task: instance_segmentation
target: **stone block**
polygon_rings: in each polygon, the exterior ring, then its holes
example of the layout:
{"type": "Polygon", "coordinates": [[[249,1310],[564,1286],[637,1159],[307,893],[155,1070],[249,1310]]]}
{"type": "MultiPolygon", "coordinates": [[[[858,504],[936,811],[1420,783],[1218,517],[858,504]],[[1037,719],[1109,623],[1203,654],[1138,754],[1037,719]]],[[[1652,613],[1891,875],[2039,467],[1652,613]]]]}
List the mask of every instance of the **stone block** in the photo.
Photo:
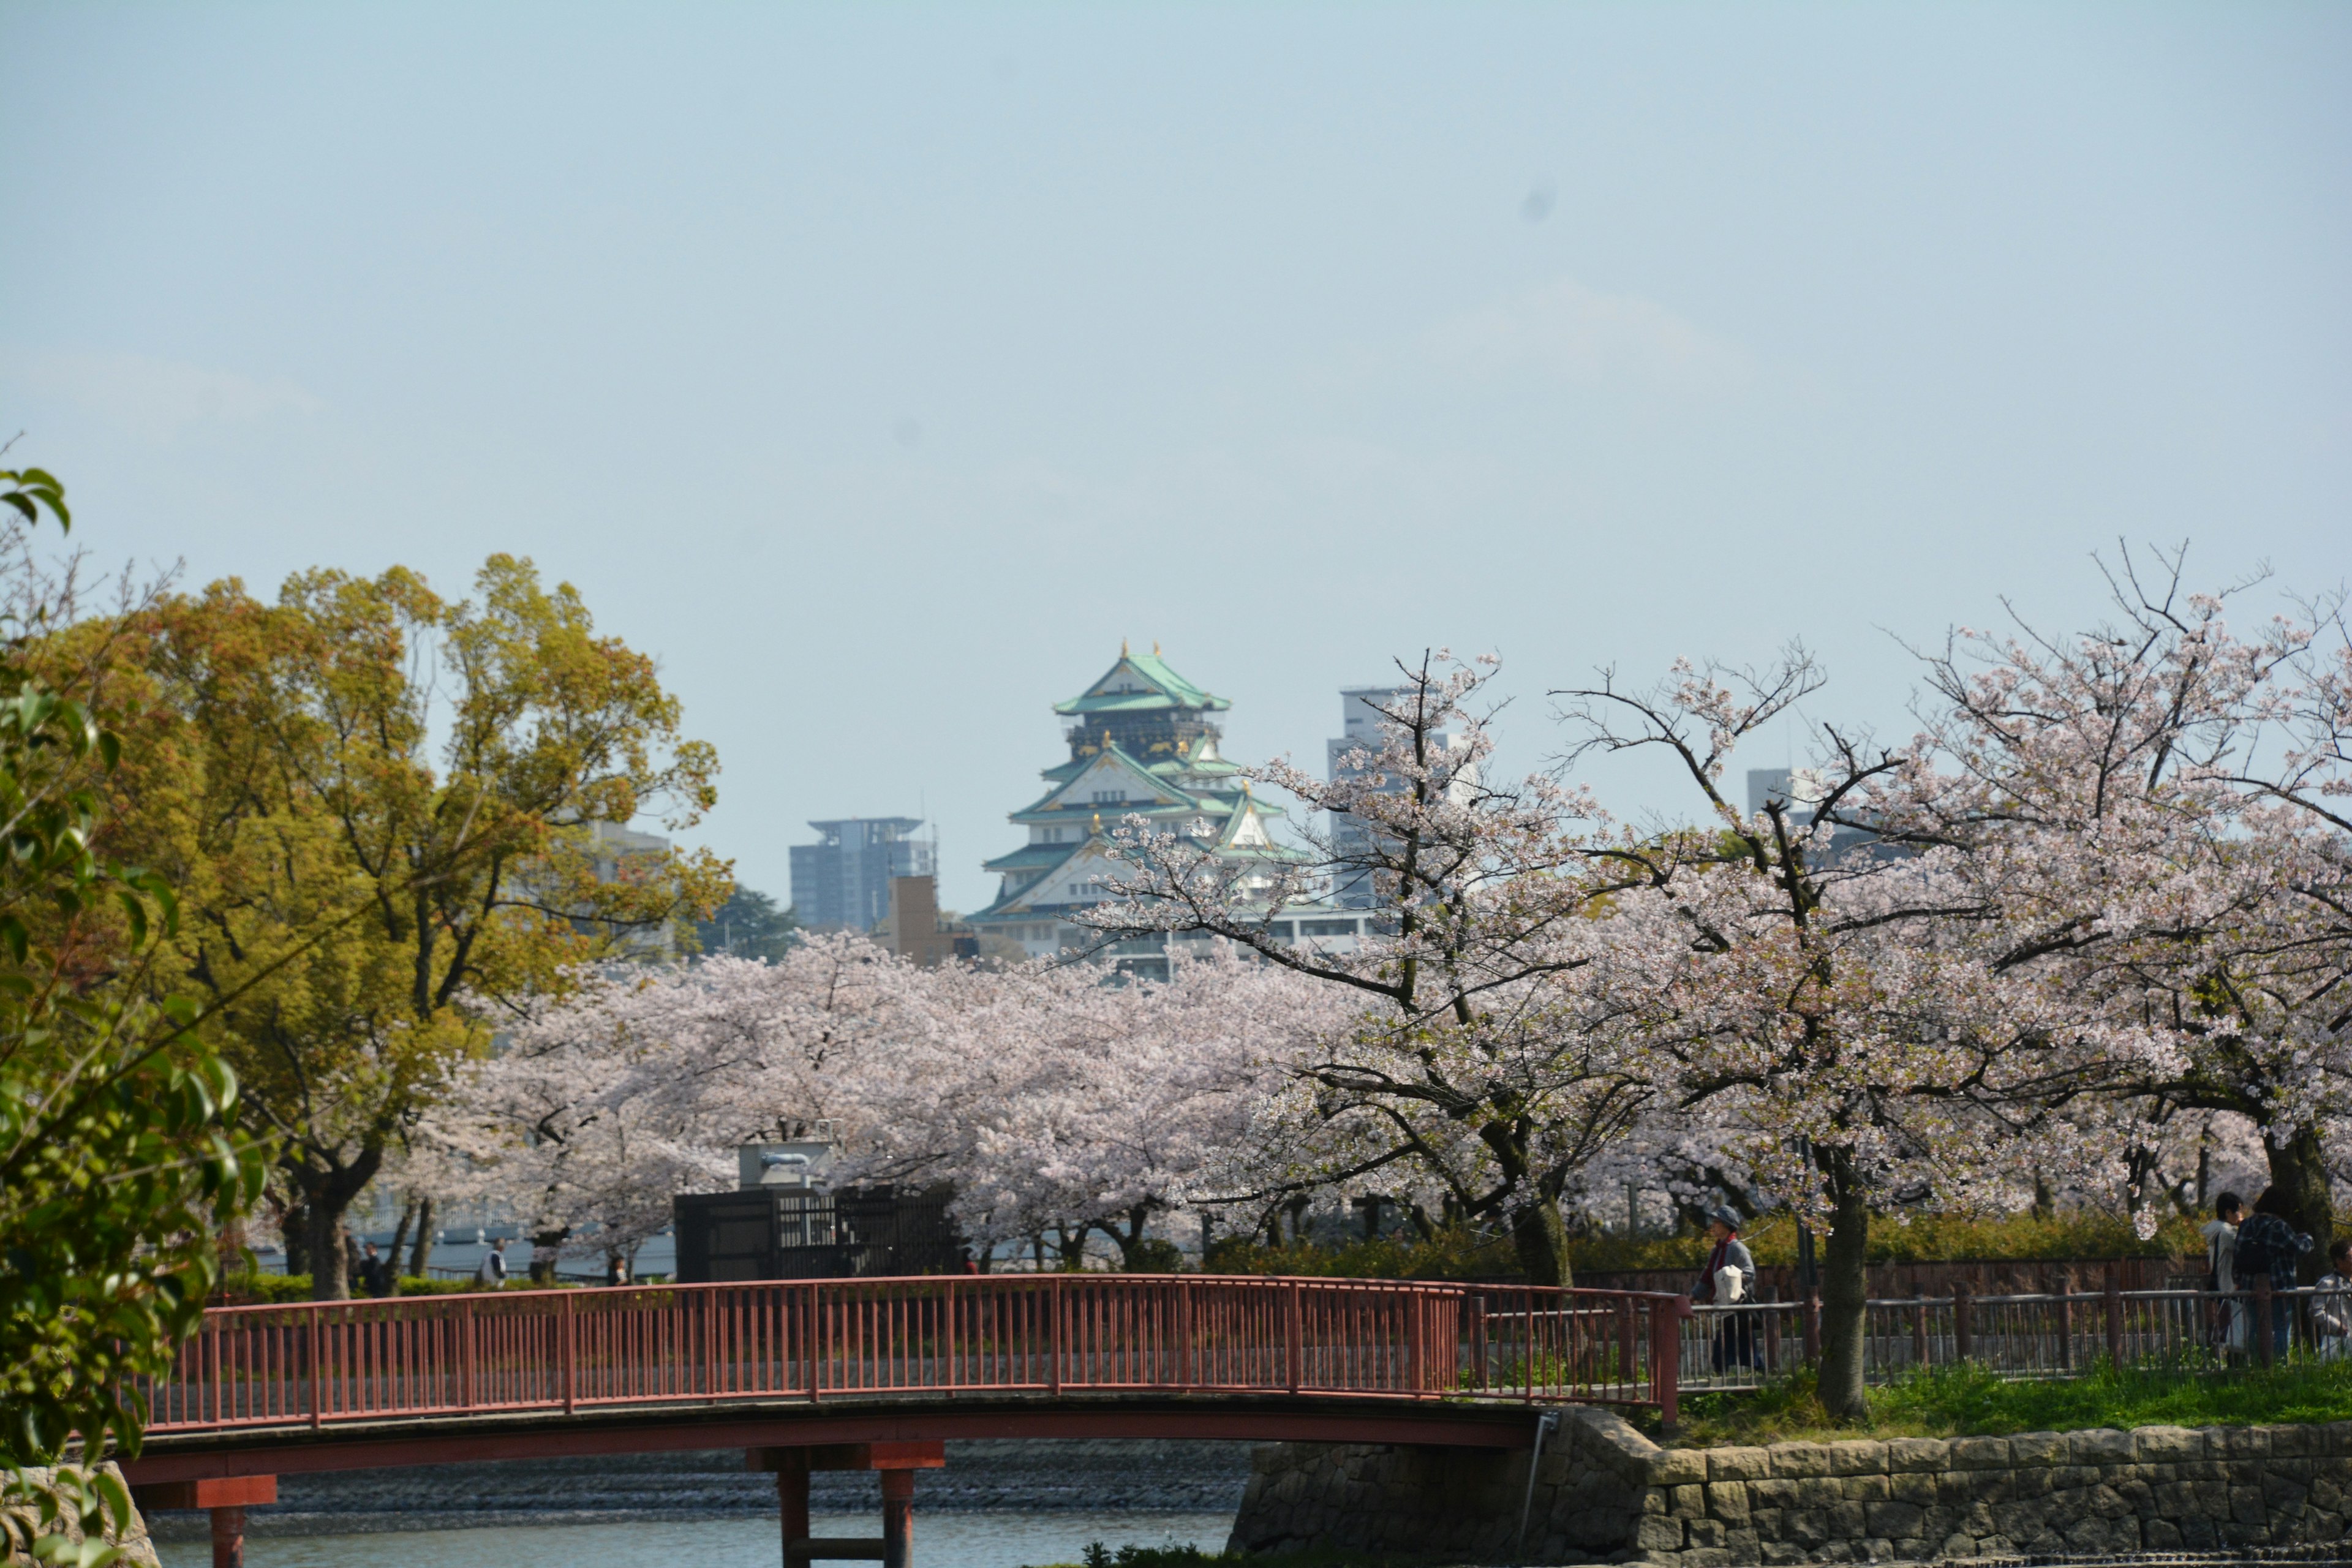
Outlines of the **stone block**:
{"type": "Polygon", "coordinates": [[[1669,1511],[1675,1518],[1686,1519],[1705,1517],[1706,1512],[1706,1488],[1699,1484],[1687,1484],[1671,1488],[1669,1511]]]}
{"type": "Polygon", "coordinates": [[[1667,1515],[1671,1510],[1671,1489],[1653,1487],[1643,1489],[1640,1497],[1639,1510],[1642,1514],[1661,1516],[1667,1515]]]}
{"type": "Polygon", "coordinates": [[[2068,1456],[2072,1465],[2082,1466],[2129,1462],[2133,1458],[2133,1444],[2130,1433],[2110,1428],[2099,1428],[2067,1433],[2068,1456]]]}
{"type": "Polygon", "coordinates": [[[1791,1483],[1794,1492],[1794,1501],[1798,1506],[1819,1509],[1844,1500],[1843,1481],[1836,1478],[1806,1478],[1791,1483]]]}
{"type": "Polygon", "coordinates": [[[2130,1504],[2114,1486],[2103,1484],[2087,1489],[2085,1511],[2091,1515],[2113,1521],[2136,1513],[2130,1504]]]}
{"type": "Polygon", "coordinates": [[[1916,1472],[1942,1470],[1949,1467],[1949,1446],[1946,1441],[1937,1439],[1893,1439],[1886,1443],[1887,1462],[1890,1472],[1916,1472]]]}
{"type": "Polygon", "coordinates": [[[1931,1505],[1942,1500],[1940,1484],[1943,1478],[1940,1474],[1921,1472],[1898,1472],[1887,1478],[1886,1497],[1923,1506],[1931,1505]]]}
{"type": "Polygon", "coordinates": [[[2229,1489],[2229,1509],[2225,1517],[2242,1525],[2259,1526],[2266,1523],[2266,1512],[2260,1486],[2233,1484],[2229,1489]]]}
{"type": "Polygon", "coordinates": [[[1865,1526],[1872,1535],[1889,1538],[1916,1536],[1920,1533],[1925,1510],[1917,1505],[1905,1501],[1887,1500],[1869,1503],[1864,1507],[1865,1526]]]}
{"type": "Polygon", "coordinates": [[[2175,1426],[2154,1426],[2133,1429],[2130,1433],[2133,1458],[2143,1463],[2175,1463],[2201,1458],[2201,1444],[2199,1434],[2192,1429],[2175,1426]]]}
{"type": "Polygon", "coordinates": [[[2181,1529],[2169,1520],[2162,1518],[2145,1519],[2140,1522],[2143,1545],[2149,1551],[2173,1551],[2182,1549],[2184,1542],[2181,1529]]]}
{"type": "Polygon", "coordinates": [[[1826,1476],[1831,1473],[1831,1458],[1827,1446],[1817,1443],[1783,1443],[1772,1445],[1766,1450],[1771,1476],[1786,1478],[1802,1478],[1826,1476]]]}
{"type": "Polygon", "coordinates": [[[1963,1532],[1954,1532],[1944,1539],[1935,1555],[1944,1559],[1961,1559],[1976,1557],[1984,1551],[1977,1538],[1963,1532]]]}
{"type": "Polygon", "coordinates": [[[1866,1527],[1864,1505],[1858,1501],[1840,1501],[1823,1510],[1829,1533],[1832,1540],[1853,1541],[1864,1536],[1866,1527]]]}
{"type": "Polygon", "coordinates": [[[1683,1552],[1678,1560],[1682,1568],[1730,1568],[1732,1555],[1726,1548],[1695,1548],[1683,1552]]]}
{"type": "Polygon", "coordinates": [[[1748,1484],[1737,1480],[1712,1482],[1706,1487],[1707,1512],[1713,1519],[1737,1524],[1747,1522],[1750,1516],[1748,1484]]]}
{"type": "Polygon", "coordinates": [[[1746,1483],[1751,1507],[1778,1509],[1789,1506],[1796,1498],[1797,1489],[1791,1480],[1774,1477],[1746,1483]]]}
{"type": "Polygon", "coordinates": [[[1649,1484],[1655,1486],[1674,1486],[1706,1482],[1708,1478],[1707,1449],[1661,1449],[1648,1463],[1649,1484]]]}
{"type": "Polygon", "coordinates": [[[1843,1478],[1841,1482],[1843,1496],[1848,1500],[1865,1503],[1884,1500],[1888,1494],[1889,1477],[1882,1475],[1862,1475],[1843,1478]]]}
{"type": "Polygon", "coordinates": [[[1956,1508],[2006,1500],[2017,1492],[2017,1480],[2021,1472],[2005,1469],[1986,1470],[1948,1470],[1927,1477],[1913,1479],[1934,1481],[1937,1500],[1956,1508]]]}
{"type": "Polygon", "coordinates": [[[1960,1469],[1987,1469],[2010,1468],[2011,1461],[2010,1438],[1982,1436],[1954,1439],[1948,1444],[1952,1467],[1960,1469]]]}
{"type": "Polygon", "coordinates": [[[1892,1540],[1881,1537],[1866,1537],[1861,1544],[1865,1560],[1872,1562],[1890,1560],[1895,1555],[1895,1546],[1892,1540]]]}
{"type": "Polygon", "coordinates": [[[1789,1542],[1767,1539],[1761,1542],[1761,1559],[1764,1568],[1782,1568],[1807,1561],[1804,1548],[1789,1542]]]}
{"type": "Polygon", "coordinates": [[[2270,1426],[2264,1428],[2269,1436],[2271,1453],[2275,1458],[2303,1458],[2315,1451],[2315,1435],[2310,1426],[2297,1424],[2270,1426]]]}
{"type": "Polygon", "coordinates": [[[2063,1463],[2067,1450],[2065,1435],[2047,1431],[2012,1435],[2008,1440],[2011,1450],[2011,1462],[2018,1466],[2063,1463]]]}
{"type": "Polygon", "coordinates": [[[1685,1521],[1685,1541],[1692,1548],[1706,1548],[1720,1547],[1724,1543],[1727,1527],[1723,1522],[1711,1519],[1694,1519],[1685,1521]]]}
{"type": "Polygon", "coordinates": [[[2233,1458],[2267,1458],[2271,1448],[2271,1429],[2260,1426],[2212,1429],[2212,1435],[2221,1436],[2227,1456],[2233,1458]]]}
{"type": "Polygon", "coordinates": [[[1887,1467],[1885,1443],[1865,1440],[1842,1440],[1829,1444],[1832,1474],[1841,1476],[1884,1474],[1887,1467]]]}
{"type": "Polygon", "coordinates": [[[1684,1544],[1684,1521],[1678,1519],[1644,1517],[1635,1530],[1634,1545],[1644,1551],[1680,1551],[1684,1544]]]}
{"type": "Polygon", "coordinates": [[[1830,1531],[1825,1510],[1793,1510],[1783,1512],[1780,1532],[1782,1539],[1807,1548],[1816,1548],[1830,1539],[1830,1531]]]}
{"type": "Polygon", "coordinates": [[[1727,1531],[1725,1548],[1732,1563],[1747,1568],[1761,1563],[1761,1542],[1757,1532],[1751,1530],[1734,1529],[1727,1531]]]}
{"type": "Polygon", "coordinates": [[[1707,1450],[1708,1479],[1712,1481],[1742,1481],[1762,1478],[1769,1474],[1769,1450],[1762,1447],[1719,1447],[1707,1450]]]}

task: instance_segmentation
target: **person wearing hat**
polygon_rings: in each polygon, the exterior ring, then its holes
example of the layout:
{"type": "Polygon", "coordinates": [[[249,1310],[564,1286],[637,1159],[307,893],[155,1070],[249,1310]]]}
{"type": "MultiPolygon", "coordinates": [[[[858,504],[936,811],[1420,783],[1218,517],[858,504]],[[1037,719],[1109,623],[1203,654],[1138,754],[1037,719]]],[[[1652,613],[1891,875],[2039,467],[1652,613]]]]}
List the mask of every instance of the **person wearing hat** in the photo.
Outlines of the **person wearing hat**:
{"type": "MultiPolygon", "coordinates": [[[[1706,1267],[1690,1293],[1694,1301],[1724,1308],[1752,1300],[1757,1275],[1752,1255],[1738,1235],[1742,1216],[1727,1205],[1718,1205],[1706,1212],[1714,1246],[1706,1267]]],[[[1718,1374],[1732,1366],[1761,1368],[1756,1352],[1751,1313],[1722,1312],[1714,1340],[1713,1363],[1718,1374]]]]}

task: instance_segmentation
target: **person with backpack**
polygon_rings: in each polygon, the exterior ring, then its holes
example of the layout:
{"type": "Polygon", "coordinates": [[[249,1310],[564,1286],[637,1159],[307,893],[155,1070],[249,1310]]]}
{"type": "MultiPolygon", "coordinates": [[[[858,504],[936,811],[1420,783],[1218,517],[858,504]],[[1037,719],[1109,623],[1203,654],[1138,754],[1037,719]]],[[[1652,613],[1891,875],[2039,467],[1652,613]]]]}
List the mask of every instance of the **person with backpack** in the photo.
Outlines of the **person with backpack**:
{"type": "Polygon", "coordinates": [[[477,1282],[484,1288],[493,1289],[502,1289],[508,1276],[508,1268],[504,1255],[505,1238],[494,1238],[478,1268],[477,1282]]]}
{"type": "Polygon", "coordinates": [[[2204,1289],[2213,1296],[2209,1307],[2206,1343],[2209,1349],[2226,1353],[2245,1351],[2247,1315],[2238,1308],[2235,1253],[2239,1226],[2244,1221],[2244,1203],[2235,1193],[2224,1191],[2214,1205],[2215,1217],[2200,1228],[2208,1247],[2208,1268],[2204,1289]]]}
{"type": "MultiPolygon", "coordinates": [[[[2253,1214],[2239,1227],[2234,1254],[2235,1271],[2241,1289],[2251,1289],[2258,1279],[2267,1275],[2273,1292],[2288,1292],[2296,1289],[2300,1255],[2314,1248],[2313,1237],[2294,1230],[2289,1219],[2285,1196],[2274,1186],[2265,1188],[2255,1203],[2253,1214]]],[[[2284,1358],[2291,1345],[2293,1296],[2281,1293],[2273,1297],[2271,1350],[2273,1359],[2284,1358]]],[[[2248,1332],[2249,1348],[2259,1347],[2259,1324],[2248,1332]]]]}

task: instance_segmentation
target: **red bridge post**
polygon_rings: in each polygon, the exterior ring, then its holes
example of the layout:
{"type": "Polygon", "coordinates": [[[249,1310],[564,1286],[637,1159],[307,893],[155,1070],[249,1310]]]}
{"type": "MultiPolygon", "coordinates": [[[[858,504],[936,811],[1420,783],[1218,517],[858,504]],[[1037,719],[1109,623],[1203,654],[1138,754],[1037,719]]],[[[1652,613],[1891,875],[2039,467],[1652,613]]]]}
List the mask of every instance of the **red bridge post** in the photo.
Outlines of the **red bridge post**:
{"type": "Polygon", "coordinates": [[[782,1531],[783,1568],[828,1560],[881,1561],[888,1568],[911,1568],[911,1514],[914,1470],[944,1467],[944,1443],[918,1441],[865,1443],[751,1449],[747,1454],[748,1468],[773,1471],[777,1477],[782,1531]],[[814,1470],[879,1470],[884,1505],[884,1534],[879,1538],[818,1538],[809,1535],[809,1475],[814,1470]]]}
{"type": "Polygon", "coordinates": [[[883,1556],[884,1568],[911,1568],[911,1520],[914,1472],[910,1468],[884,1469],[880,1475],[884,1517],[883,1556]]]}
{"type": "Polygon", "coordinates": [[[133,1486],[133,1500],[142,1509],[202,1509],[208,1510],[213,1568],[244,1568],[245,1508],[250,1505],[271,1504],[277,1500],[277,1478],[273,1475],[227,1477],[133,1486]]]}

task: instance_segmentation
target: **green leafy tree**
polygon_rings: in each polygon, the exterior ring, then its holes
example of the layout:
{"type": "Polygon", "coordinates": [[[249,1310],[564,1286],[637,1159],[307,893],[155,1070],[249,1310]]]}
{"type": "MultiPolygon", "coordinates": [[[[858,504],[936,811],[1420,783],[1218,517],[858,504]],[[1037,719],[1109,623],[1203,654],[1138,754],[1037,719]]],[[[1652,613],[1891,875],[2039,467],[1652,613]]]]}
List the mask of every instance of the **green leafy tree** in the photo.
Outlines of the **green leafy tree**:
{"type": "Polygon", "coordinates": [[[87,1456],[137,1448],[144,1417],[137,1380],[166,1373],[220,1274],[215,1226],[253,1204],[264,1180],[260,1152],[233,1127],[239,1097],[235,1073],[204,1043],[197,1009],[184,998],[146,999],[145,974],[178,935],[178,907],[168,884],[152,873],[106,862],[94,849],[106,781],[125,761],[123,744],[92,699],[115,626],[95,639],[94,658],[63,680],[30,652],[71,615],[70,599],[52,593],[33,563],[27,538],[44,510],[68,527],[62,486],[46,471],[0,470],[0,500],[12,513],[0,538],[0,576],[8,602],[0,650],[0,1464],[6,1465],[9,1547],[93,1563],[110,1560],[102,1546],[71,1547],[59,1526],[69,1514],[89,1532],[129,1512],[119,1479],[68,1469],[38,1483],[23,1468],[51,1464],[77,1434],[87,1456]]]}
{"type": "Polygon", "coordinates": [[[802,926],[793,907],[779,908],[769,895],[739,885],[725,902],[709,919],[696,923],[695,932],[699,950],[706,954],[726,954],[749,959],[780,962],[797,937],[802,926]]]}
{"type": "Polygon", "coordinates": [[[147,765],[119,780],[122,851],[168,872],[186,909],[157,984],[205,1000],[212,1034],[244,1084],[248,1119],[274,1142],[274,1193],[320,1300],[349,1293],[343,1216],[464,1062],[487,1049],[499,1011],[566,984],[577,965],[671,947],[730,889],[727,865],[705,852],[610,855],[597,827],[652,810],[684,826],[713,803],[716,760],[708,745],[678,736],[679,707],[646,656],[597,631],[571,587],[546,588],[529,562],[494,555],[479,573],[474,599],[451,605],[400,567],[370,580],[327,570],[296,574],[270,604],[230,580],[160,604],[139,622],[138,679],[147,683],[154,731],[147,765]]]}

